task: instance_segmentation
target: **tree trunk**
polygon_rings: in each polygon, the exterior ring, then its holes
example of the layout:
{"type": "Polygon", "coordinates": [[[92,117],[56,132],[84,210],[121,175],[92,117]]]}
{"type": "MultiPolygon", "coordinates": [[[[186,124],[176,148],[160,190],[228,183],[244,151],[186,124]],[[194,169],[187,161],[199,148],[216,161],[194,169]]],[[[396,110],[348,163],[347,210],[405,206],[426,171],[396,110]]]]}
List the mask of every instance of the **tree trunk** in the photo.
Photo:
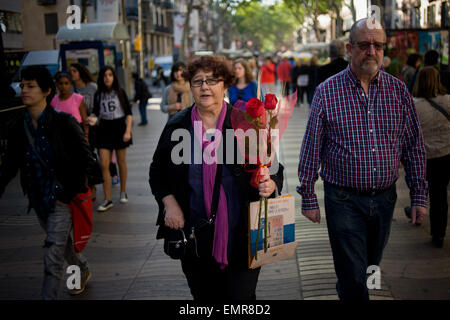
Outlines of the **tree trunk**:
{"type": "Polygon", "coordinates": [[[354,0],[351,0],[349,5],[347,5],[351,12],[352,15],[353,25],[356,21],[356,10],[354,2],[354,0]]]}
{"type": "Polygon", "coordinates": [[[194,0],[188,0],[188,4],[187,9],[185,21],[183,29],[183,35],[181,43],[180,53],[179,57],[181,61],[187,62],[186,51],[187,47],[189,44],[188,37],[190,29],[190,15],[192,11],[193,5],[194,0]]]}
{"type": "Polygon", "coordinates": [[[318,22],[318,12],[317,1],[319,0],[314,0],[314,5],[313,9],[314,15],[313,27],[315,34],[317,43],[318,42],[322,41],[321,40],[319,27],[318,22]]]}

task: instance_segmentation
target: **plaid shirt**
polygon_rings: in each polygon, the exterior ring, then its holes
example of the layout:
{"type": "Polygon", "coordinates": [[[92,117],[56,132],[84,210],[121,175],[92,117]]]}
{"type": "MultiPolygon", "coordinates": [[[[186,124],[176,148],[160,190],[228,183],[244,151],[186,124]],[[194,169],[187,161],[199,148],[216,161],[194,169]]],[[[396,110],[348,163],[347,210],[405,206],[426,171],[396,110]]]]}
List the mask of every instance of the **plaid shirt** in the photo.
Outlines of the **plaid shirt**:
{"type": "Polygon", "coordinates": [[[404,164],[407,185],[410,189],[411,206],[426,206],[428,184],[425,178],[426,157],[423,136],[412,99],[403,82],[382,71],[369,83],[368,94],[365,94],[360,81],[348,66],[345,70],[324,82],[316,89],[301,150],[298,171],[300,185],[296,189],[302,196],[302,210],[319,209],[318,202],[314,190],[314,185],[318,177],[319,164],[321,168],[320,174],[323,180],[336,185],[363,190],[385,189],[394,184],[398,177],[400,162],[404,164]]]}

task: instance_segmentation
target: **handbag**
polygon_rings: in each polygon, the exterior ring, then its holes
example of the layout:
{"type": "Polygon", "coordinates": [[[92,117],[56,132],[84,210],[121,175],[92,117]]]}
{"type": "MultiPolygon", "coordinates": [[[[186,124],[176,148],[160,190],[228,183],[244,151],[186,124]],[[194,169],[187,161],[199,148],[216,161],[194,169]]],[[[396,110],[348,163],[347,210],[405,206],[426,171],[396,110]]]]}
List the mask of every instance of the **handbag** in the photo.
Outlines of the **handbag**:
{"type": "Polygon", "coordinates": [[[174,229],[168,229],[165,236],[164,241],[164,251],[167,255],[173,259],[180,259],[186,254],[187,240],[183,229],[176,230],[174,229]]]}
{"type": "MultiPolygon", "coordinates": [[[[180,259],[184,257],[190,248],[195,254],[198,257],[205,255],[211,254],[212,250],[212,244],[214,233],[216,212],[217,212],[219,198],[222,173],[222,165],[218,163],[216,174],[212,202],[210,219],[202,221],[201,225],[190,228],[191,233],[189,237],[186,238],[184,229],[177,230],[166,227],[164,238],[164,252],[173,259],[180,259]]],[[[165,208],[163,213],[165,216],[165,208]]],[[[185,229],[189,229],[186,225],[185,229]]]]}
{"type": "Polygon", "coordinates": [[[74,248],[75,252],[80,253],[84,248],[88,242],[92,233],[93,220],[92,211],[92,199],[89,187],[87,193],[80,193],[70,202],[69,207],[72,216],[73,224],[73,230],[74,248]]]}
{"type": "Polygon", "coordinates": [[[426,98],[427,102],[433,107],[440,112],[450,121],[450,115],[439,105],[435,102],[430,99],[426,98]]]}
{"type": "MultiPolygon", "coordinates": [[[[74,250],[78,253],[83,250],[90,238],[92,231],[93,220],[92,213],[92,195],[88,186],[86,193],[79,193],[68,205],[72,216],[73,226],[73,230],[74,250]]],[[[25,133],[34,153],[42,165],[48,170],[48,166],[43,160],[37,151],[34,143],[34,139],[31,134],[25,122],[24,123],[25,133]]]]}

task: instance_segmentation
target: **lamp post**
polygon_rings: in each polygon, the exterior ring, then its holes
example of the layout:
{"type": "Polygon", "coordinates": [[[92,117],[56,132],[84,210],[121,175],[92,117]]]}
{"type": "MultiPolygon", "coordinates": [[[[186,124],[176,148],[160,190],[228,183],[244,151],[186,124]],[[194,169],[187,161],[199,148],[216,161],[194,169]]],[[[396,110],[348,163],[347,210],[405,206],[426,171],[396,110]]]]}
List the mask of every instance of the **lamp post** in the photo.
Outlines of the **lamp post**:
{"type": "Polygon", "coordinates": [[[144,79],[144,64],[143,45],[142,25],[142,0],[138,0],[138,32],[140,40],[139,57],[139,74],[140,78],[144,79]]]}

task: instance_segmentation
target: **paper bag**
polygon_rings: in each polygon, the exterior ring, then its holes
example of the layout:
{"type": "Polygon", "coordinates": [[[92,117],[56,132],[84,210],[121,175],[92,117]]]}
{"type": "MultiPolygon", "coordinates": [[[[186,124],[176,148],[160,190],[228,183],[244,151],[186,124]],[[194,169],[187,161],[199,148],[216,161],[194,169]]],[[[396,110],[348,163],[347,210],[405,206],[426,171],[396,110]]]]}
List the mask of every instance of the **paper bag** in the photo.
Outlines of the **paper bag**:
{"type": "Polygon", "coordinates": [[[255,268],[283,260],[293,256],[296,248],[298,244],[295,240],[295,198],[289,194],[268,200],[267,227],[267,251],[264,253],[264,240],[265,212],[264,200],[262,204],[260,230],[258,238],[258,224],[260,201],[251,202],[249,208],[249,241],[248,245],[249,257],[249,268],[255,268]],[[257,257],[255,254],[257,249],[257,257]]]}

